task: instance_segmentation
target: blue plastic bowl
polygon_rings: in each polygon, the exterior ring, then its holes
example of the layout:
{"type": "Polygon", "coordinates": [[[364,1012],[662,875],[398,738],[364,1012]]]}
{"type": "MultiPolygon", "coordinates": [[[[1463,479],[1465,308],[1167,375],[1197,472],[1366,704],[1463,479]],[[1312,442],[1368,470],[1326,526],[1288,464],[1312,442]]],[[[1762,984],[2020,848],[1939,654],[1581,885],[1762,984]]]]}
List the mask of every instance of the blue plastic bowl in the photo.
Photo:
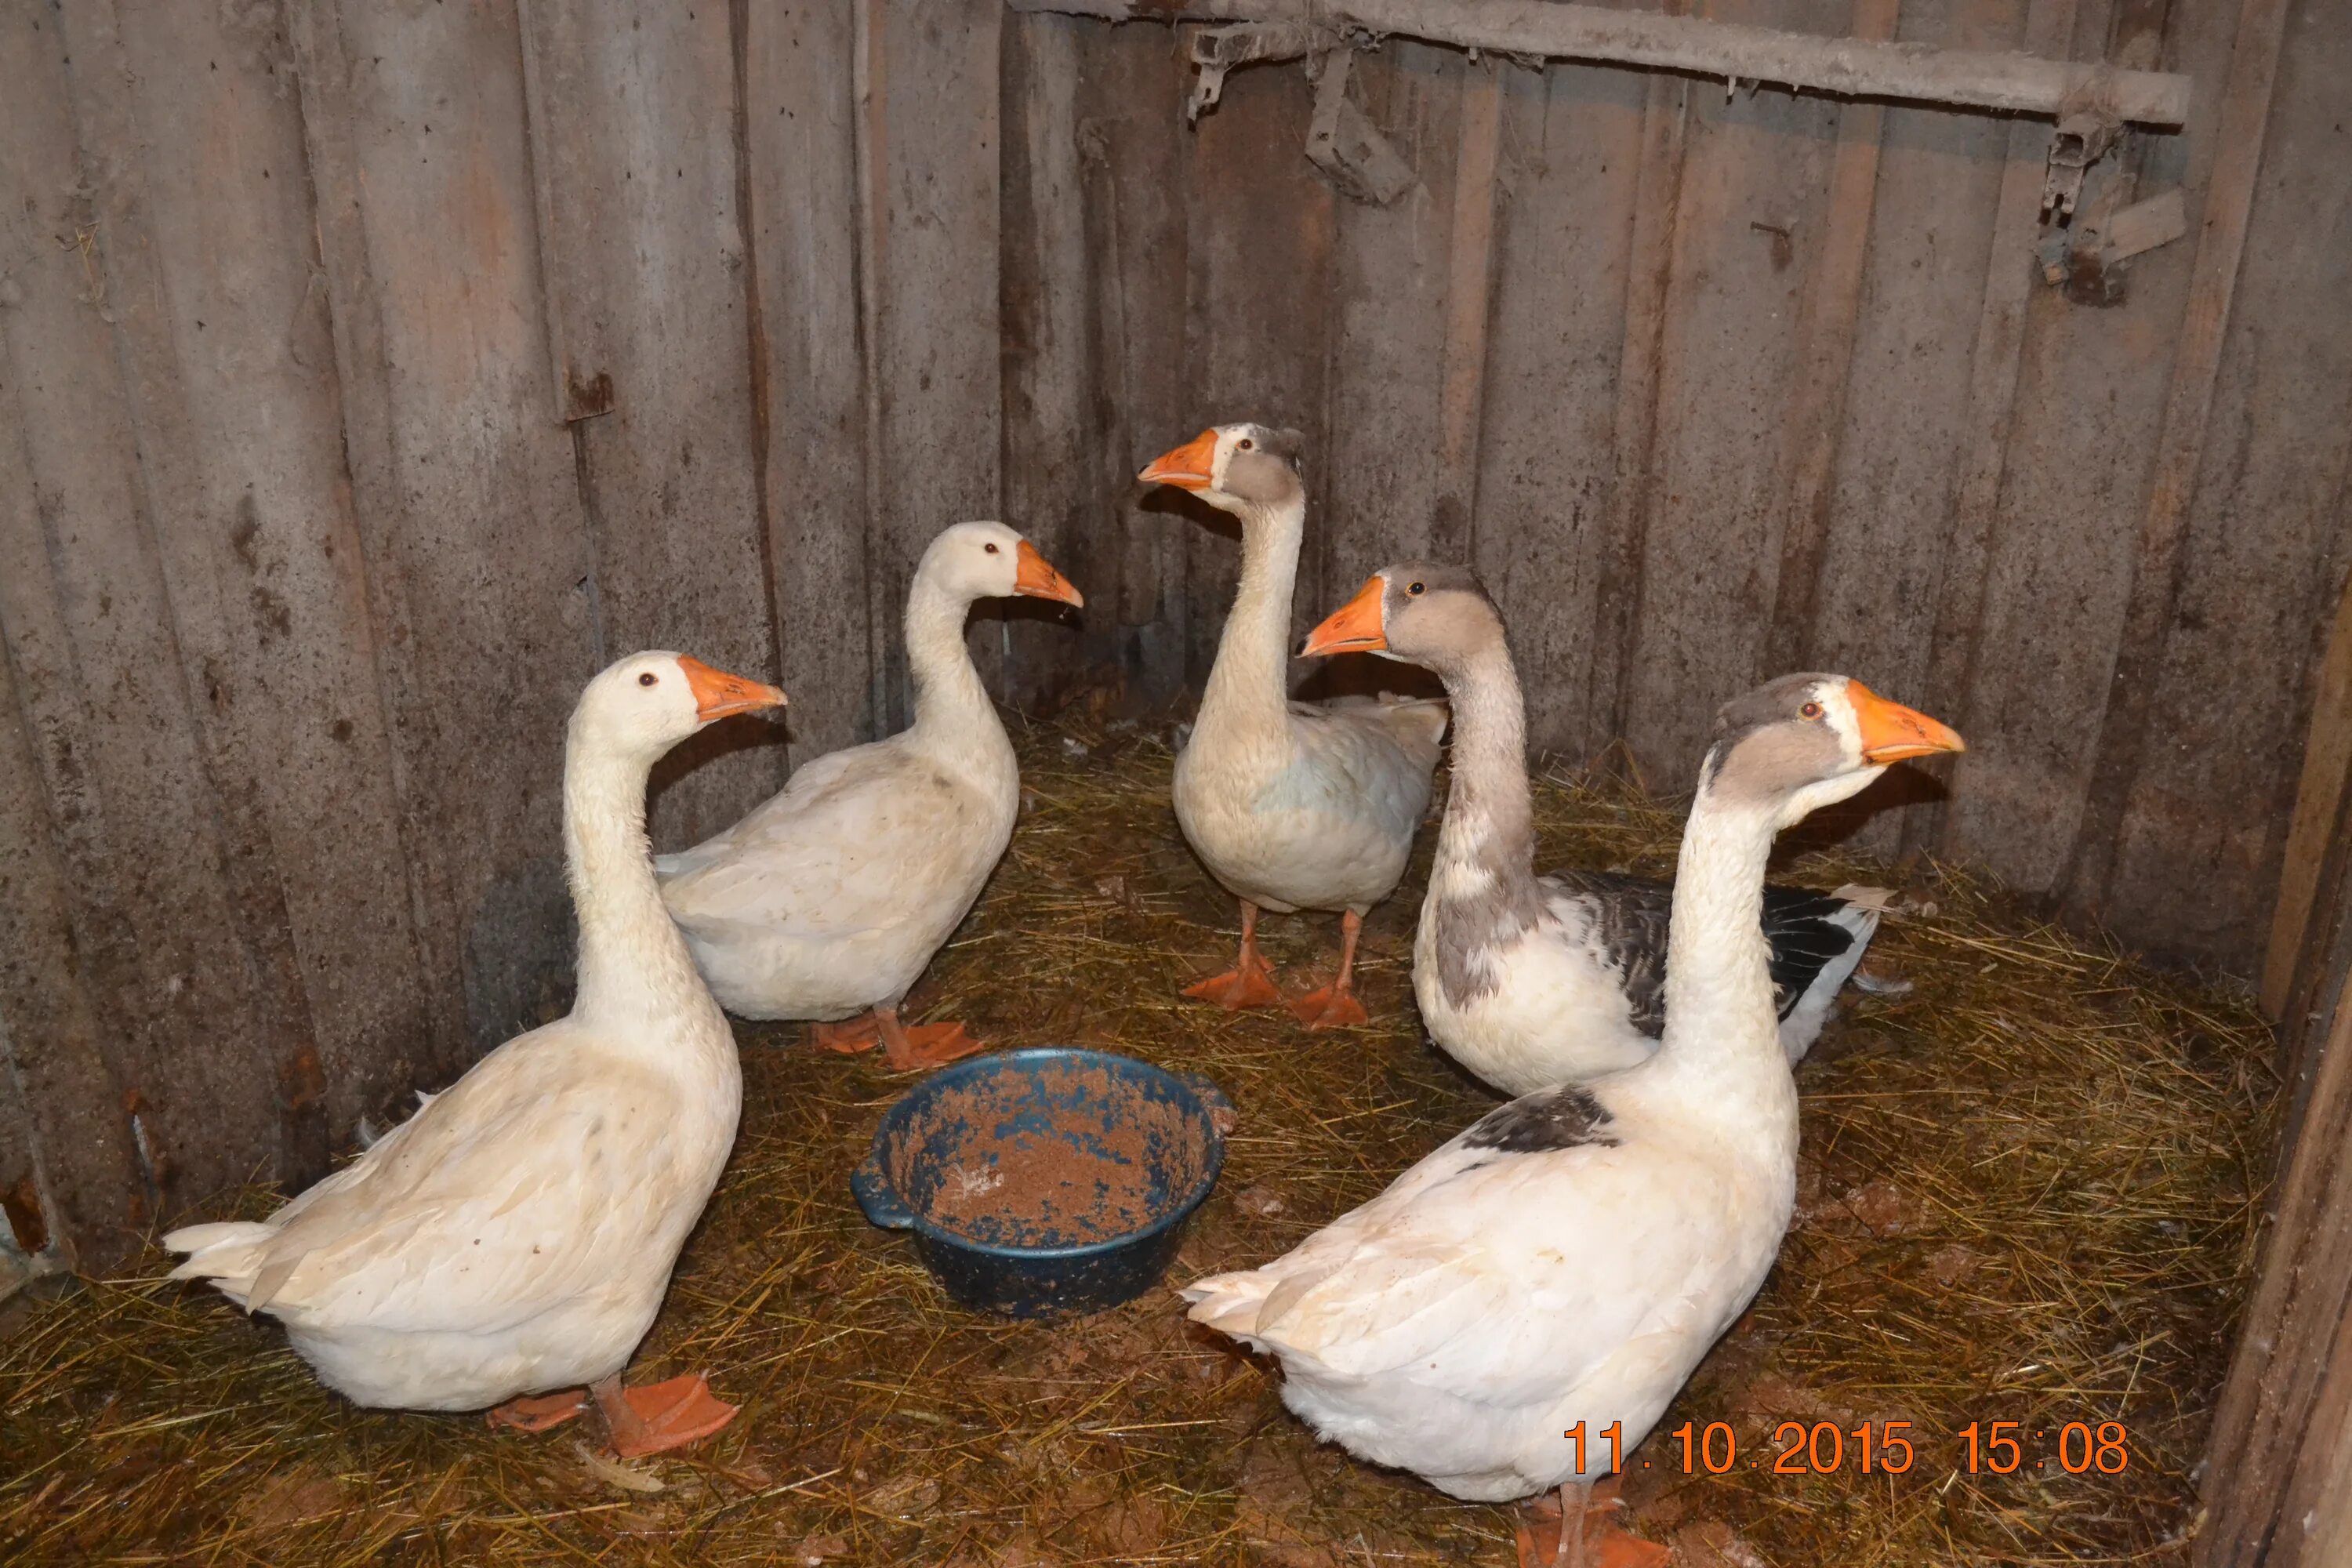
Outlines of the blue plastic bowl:
{"type": "Polygon", "coordinates": [[[1160,1279],[1177,1249],[1183,1222],[1208,1193],[1220,1172],[1232,1104],[1206,1077],[1169,1072],[1125,1056],[1075,1048],[1033,1048],[982,1057],[944,1068],[915,1087],[884,1115],[870,1152],[853,1173],[852,1187],[867,1217],[878,1226],[912,1230],[918,1253],[951,1297],[970,1306],[1024,1318],[1100,1310],[1130,1300],[1160,1279]]]}

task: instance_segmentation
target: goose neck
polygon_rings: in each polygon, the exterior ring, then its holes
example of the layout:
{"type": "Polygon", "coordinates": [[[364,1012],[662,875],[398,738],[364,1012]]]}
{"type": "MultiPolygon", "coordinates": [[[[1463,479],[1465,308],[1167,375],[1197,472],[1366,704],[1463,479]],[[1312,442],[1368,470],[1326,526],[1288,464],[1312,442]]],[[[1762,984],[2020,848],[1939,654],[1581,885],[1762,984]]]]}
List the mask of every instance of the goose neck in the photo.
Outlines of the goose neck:
{"type": "Polygon", "coordinates": [[[1680,849],[1670,919],[1665,980],[1665,1023],[1656,1064],[1662,1076],[1681,1081],[1695,1110],[1775,1126],[1785,1121],[1786,1137],[1794,1139],[1794,1089],[1778,1036],[1778,1018],[1761,923],[1764,878],[1777,826],[1764,806],[1721,799],[1703,784],[1689,815],[1680,849]]]}
{"type": "Polygon", "coordinates": [[[914,733],[921,739],[952,742],[964,739],[980,730],[1002,730],[970,652],[964,632],[972,597],[953,591],[920,574],[911,586],[904,619],[904,634],[914,691],[914,733]]]}
{"type": "Polygon", "coordinates": [[[576,1018],[625,1026],[614,1032],[624,1037],[639,1038],[644,1026],[674,1026],[680,1018],[716,1024],[723,1039],[726,1026],[662,900],[652,865],[646,826],[646,795],[653,758],[618,754],[583,735],[576,721],[567,742],[563,799],[566,869],[578,925],[576,1018]]]}
{"type": "Polygon", "coordinates": [[[1498,646],[1441,672],[1454,718],[1449,788],[1436,854],[1441,860],[1483,865],[1496,879],[1532,887],[1534,849],[1531,797],[1527,772],[1523,696],[1507,649],[1498,646]]]}
{"type": "Polygon", "coordinates": [[[1243,526],[1242,564],[1238,589],[1202,698],[1200,721],[1206,726],[1231,720],[1251,719],[1280,726],[1285,717],[1289,624],[1303,530],[1304,494],[1274,505],[1245,504],[1238,514],[1243,526]]]}

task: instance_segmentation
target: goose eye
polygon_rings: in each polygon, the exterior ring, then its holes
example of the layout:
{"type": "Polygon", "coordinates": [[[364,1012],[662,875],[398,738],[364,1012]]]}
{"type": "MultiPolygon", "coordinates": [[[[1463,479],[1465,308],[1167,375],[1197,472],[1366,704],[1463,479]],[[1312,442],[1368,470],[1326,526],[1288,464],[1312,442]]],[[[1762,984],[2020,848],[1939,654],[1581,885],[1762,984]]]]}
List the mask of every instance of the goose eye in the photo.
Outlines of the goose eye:
{"type": "Polygon", "coordinates": [[[658,678],[655,673],[649,671],[641,673],[637,680],[641,687],[650,688],[657,685],[658,678]]]}
{"type": "Polygon", "coordinates": [[[1802,705],[1800,710],[1801,717],[1808,721],[1818,721],[1823,717],[1824,710],[1818,701],[1808,701],[1802,705]]]}
{"type": "Polygon", "coordinates": [[[1408,584],[1407,591],[1410,595],[1423,595],[1425,592],[1425,584],[1418,580],[1408,584]]]}
{"type": "Polygon", "coordinates": [[[1251,437],[1243,437],[1237,443],[1237,450],[1249,450],[1254,449],[1255,443],[1251,437]]]}
{"type": "Polygon", "coordinates": [[[993,542],[984,543],[983,549],[987,553],[993,554],[1000,553],[1000,547],[993,542]]]}

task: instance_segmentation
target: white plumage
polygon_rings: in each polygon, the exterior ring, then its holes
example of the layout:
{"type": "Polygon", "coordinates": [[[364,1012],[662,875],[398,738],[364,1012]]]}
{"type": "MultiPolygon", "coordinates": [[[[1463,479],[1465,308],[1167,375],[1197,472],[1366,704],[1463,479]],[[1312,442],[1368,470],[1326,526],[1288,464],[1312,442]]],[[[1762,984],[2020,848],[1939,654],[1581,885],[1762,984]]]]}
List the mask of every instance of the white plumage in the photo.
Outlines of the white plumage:
{"type": "MultiPolygon", "coordinates": [[[[1447,687],[1454,729],[1448,797],[1414,942],[1414,994],[1432,1038],[1467,1068],[1507,1092],[1517,1093],[1629,1068],[1655,1051],[1661,1028],[1671,889],[1665,883],[1596,871],[1536,875],[1532,809],[1525,763],[1524,705],[1499,614],[1473,574],[1460,568],[1411,561],[1385,567],[1309,637],[1307,652],[1368,651],[1426,665],[1447,687]]],[[[1769,942],[1781,1045],[1790,1063],[1802,1059],[1875,929],[1884,893],[1848,888],[1832,896],[1774,887],[1764,891],[1761,925],[1769,942]]]]}
{"type": "Polygon", "coordinates": [[[848,1044],[882,1042],[901,1068],[940,1061],[978,1047],[952,1025],[904,1032],[896,1019],[898,1004],[976,900],[1008,844],[1019,806],[1019,773],[1013,747],[972,664],[963,636],[968,609],[978,597],[1025,595],[1082,604],[1079,595],[1014,531],[996,522],[967,522],[945,530],[926,551],[910,586],[905,630],[917,700],[914,724],[887,740],[833,752],[801,767],[781,793],[700,846],[656,860],[664,897],[712,989],[728,1010],[750,1018],[835,1021],[873,1011],[874,1036],[853,1036],[848,1044]]]}
{"type": "MultiPolygon", "coordinates": [[[[617,1400],[617,1376],[656,1315],[677,1256],[719,1178],[737,1129],[741,1079],[730,1031],[660,905],[646,847],[644,795],[650,768],[664,752],[715,717],[782,702],[782,694],[667,652],[625,658],[589,683],[570,721],[563,786],[567,861],[580,928],[577,1004],[568,1016],[509,1041],[342,1168],[260,1222],[196,1225],[171,1232],[164,1245],[188,1256],[173,1277],[209,1279],[240,1306],[276,1316],[323,1381],[362,1405],[432,1410],[469,1410],[539,1391],[601,1384],[617,1400]]],[[[688,1438],[656,1421],[622,1445],[638,1453],[688,1438]]],[[[705,1422],[732,1413],[702,1392],[694,1407],[705,1422]]],[[[617,1428],[632,1415],[607,1406],[617,1428]]]]}
{"type": "Polygon", "coordinates": [[[1958,736],[1839,676],[1786,677],[1725,708],[1685,832],[1674,900],[1664,1043],[1655,1054],[1624,1070],[1524,1096],[1496,1110],[1401,1176],[1387,1191],[1261,1268],[1203,1279],[1185,1290],[1194,1318],[1283,1361],[1285,1402],[1325,1436],[1371,1460],[1412,1470],[1454,1496],[1494,1501],[1590,1482],[1613,1458],[1601,1433],[1615,1425],[1629,1453],[1769,1272],[1793,1205],[1798,1104],[1780,1039],[1759,914],[1765,862],[1777,830],[1868,784],[1891,759],[1959,747],[1958,736]],[[1582,1463],[1568,1433],[1583,1423],[1582,1463]]]}
{"type": "Polygon", "coordinates": [[[1257,911],[1318,910],[1343,914],[1343,949],[1334,982],[1292,1005],[1303,1022],[1318,1028],[1365,1021],[1352,990],[1353,960],[1364,911],[1394,891],[1425,810],[1447,713],[1443,703],[1383,696],[1318,704],[1290,701],[1285,695],[1288,626],[1305,512],[1305,490],[1293,466],[1296,435],[1248,423],[1214,427],[1145,468],[1143,479],[1188,489],[1243,522],[1241,579],[1190,740],[1176,760],[1171,799],[1183,835],[1212,875],[1241,901],[1244,931],[1236,969],[1188,991],[1230,1007],[1273,1005],[1282,998],[1254,941],[1257,911]]]}

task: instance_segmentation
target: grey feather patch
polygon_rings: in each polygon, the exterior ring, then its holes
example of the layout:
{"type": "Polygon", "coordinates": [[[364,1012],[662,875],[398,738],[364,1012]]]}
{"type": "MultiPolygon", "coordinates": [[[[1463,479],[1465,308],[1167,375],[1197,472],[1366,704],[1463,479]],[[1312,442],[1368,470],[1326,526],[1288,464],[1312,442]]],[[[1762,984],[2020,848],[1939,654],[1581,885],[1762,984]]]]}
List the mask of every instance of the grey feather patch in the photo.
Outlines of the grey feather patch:
{"type": "Polygon", "coordinates": [[[1506,1152],[1547,1152],[1590,1145],[1613,1148],[1620,1141],[1607,1131],[1613,1119],[1593,1095],[1579,1086],[1568,1085],[1524,1096],[1485,1115],[1463,1136],[1465,1148],[1492,1148],[1506,1152]]]}

